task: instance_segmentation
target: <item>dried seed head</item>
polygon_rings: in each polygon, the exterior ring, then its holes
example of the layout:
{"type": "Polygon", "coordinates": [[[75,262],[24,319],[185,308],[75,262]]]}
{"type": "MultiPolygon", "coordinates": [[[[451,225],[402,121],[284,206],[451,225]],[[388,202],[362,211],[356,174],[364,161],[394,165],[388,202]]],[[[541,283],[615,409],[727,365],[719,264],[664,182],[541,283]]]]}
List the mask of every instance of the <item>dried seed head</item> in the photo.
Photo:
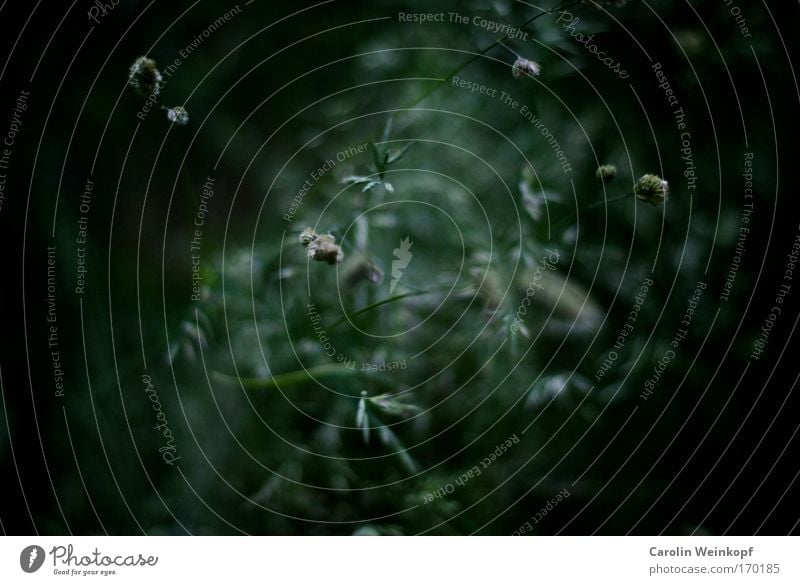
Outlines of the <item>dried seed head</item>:
{"type": "Polygon", "coordinates": [[[616,166],[608,164],[610,165],[603,165],[599,166],[595,173],[597,178],[604,183],[610,182],[616,177],[617,171],[616,166]]]}
{"type": "Polygon", "coordinates": [[[128,84],[138,93],[143,96],[147,96],[159,93],[162,78],[155,61],[145,56],[141,56],[134,61],[130,68],[128,84]]]}
{"type": "Polygon", "coordinates": [[[512,74],[514,78],[527,77],[534,77],[539,75],[541,68],[539,64],[533,61],[527,60],[519,56],[512,66],[512,74]]]}
{"type": "Polygon", "coordinates": [[[307,248],[309,257],[316,261],[323,261],[333,265],[342,261],[344,257],[341,247],[335,244],[335,237],[329,234],[318,235],[318,236],[308,244],[307,248]]]}
{"type": "Polygon", "coordinates": [[[665,201],[669,193],[668,182],[653,174],[646,174],[639,178],[634,187],[634,193],[637,198],[656,206],[665,201]]]}
{"type": "Polygon", "coordinates": [[[601,8],[610,7],[620,7],[626,4],[630,0],[580,0],[580,5],[588,6],[597,10],[601,8]]]}
{"type": "Polygon", "coordinates": [[[169,121],[178,125],[182,126],[188,124],[189,120],[189,116],[188,112],[185,108],[178,106],[171,108],[166,108],[166,114],[169,121]]]}

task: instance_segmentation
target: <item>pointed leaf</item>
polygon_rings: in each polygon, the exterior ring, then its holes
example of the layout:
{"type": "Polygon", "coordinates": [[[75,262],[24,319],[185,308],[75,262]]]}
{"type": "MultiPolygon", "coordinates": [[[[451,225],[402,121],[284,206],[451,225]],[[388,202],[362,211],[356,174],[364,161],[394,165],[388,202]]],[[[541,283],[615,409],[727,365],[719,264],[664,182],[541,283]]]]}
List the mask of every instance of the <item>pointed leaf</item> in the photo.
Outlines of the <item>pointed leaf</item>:
{"type": "Polygon", "coordinates": [[[372,181],[371,177],[361,176],[347,176],[342,179],[342,183],[359,184],[366,183],[372,181]]]}
{"type": "Polygon", "coordinates": [[[409,402],[414,398],[408,393],[398,395],[382,394],[369,398],[370,402],[379,409],[391,415],[405,417],[418,413],[421,409],[416,405],[409,402]]]}
{"type": "Polygon", "coordinates": [[[356,426],[361,428],[362,432],[362,437],[365,443],[369,443],[370,428],[369,421],[369,417],[366,410],[366,403],[364,398],[362,397],[359,401],[356,419],[356,426]]]}

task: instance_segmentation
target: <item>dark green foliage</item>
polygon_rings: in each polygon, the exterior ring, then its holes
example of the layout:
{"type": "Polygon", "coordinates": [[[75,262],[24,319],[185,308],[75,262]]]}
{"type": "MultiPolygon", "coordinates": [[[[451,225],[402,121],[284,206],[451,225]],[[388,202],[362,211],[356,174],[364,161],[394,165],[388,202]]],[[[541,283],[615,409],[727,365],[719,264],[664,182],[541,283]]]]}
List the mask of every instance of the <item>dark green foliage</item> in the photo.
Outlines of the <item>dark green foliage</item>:
{"type": "MultiPolygon", "coordinates": [[[[165,67],[223,8],[203,2],[163,37],[159,36],[186,6],[161,5],[158,14],[144,13],[134,36],[113,54],[81,120],[65,180],[81,184],[109,115],[113,120],[98,158],[89,257],[90,293],[60,300],[70,390],[64,403],[42,401],[41,423],[55,429],[44,441],[62,501],[41,505],[41,533],[102,531],[153,534],[511,534],[566,490],[569,495],[533,527],[532,533],[723,533],[757,488],[766,464],[734,481],[739,453],[749,453],[774,413],[758,412],[741,435],[736,434],[768,375],[759,369],[783,347],[776,333],[767,357],[740,379],[776,281],[789,231],[755,222],[730,300],[720,301],[739,234],[745,152],[755,151],[754,193],[758,222],[775,214],[775,131],[784,145],[790,129],[766,124],[764,113],[787,105],[787,61],[764,8],[747,5],[757,38],[745,41],[720,2],[694,2],[704,22],[682,3],[565,2],[604,51],[622,61],[632,77],[622,80],[566,32],[556,18],[522,2],[327,2],[258,33],[300,7],[257,0],[207,40],[169,77],[165,67]],[[398,23],[397,13],[450,12],[526,27],[528,40],[508,39],[470,23],[398,23]],[[163,463],[151,402],[141,384],[145,372],[152,381],[181,458],[177,467],[163,463]],[[686,144],[652,66],[659,62],[686,114],[692,167],[687,173],[686,144]],[[144,101],[125,86],[150,94],[165,77],[162,98],[182,116],[138,115],[144,101]],[[746,147],[732,87],[760,85],[764,70],[770,94],[741,93],[750,147],[746,147]],[[516,51],[536,61],[538,76],[511,74],[516,51]],[[704,283],[689,327],[680,326],[699,283],[704,283]],[[131,58],[146,51],[160,65],[140,60],[126,79],[131,58]],[[654,370],[670,350],[675,354],[653,384],[654,370]],[[77,457],[64,438],[65,412],[77,457]]],[[[69,191],[55,240],[66,256],[74,249],[75,193],[69,191]]],[[[51,195],[63,160],[43,152],[34,192],[51,195]]],[[[111,18],[98,27],[95,53],[109,50],[119,38],[111,18]]],[[[80,104],[92,80],[77,71],[66,101],[80,104]]],[[[750,532],[760,523],[759,510],[747,509],[733,531],[750,532]]],[[[31,207],[48,239],[52,204],[31,207]]],[[[45,151],[68,143],[71,127],[44,141],[45,151]]],[[[73,283],[67,259],[59,267],[59,283],[73,283]]],[[[58,120],[79,118],[70,106],[59,103],[58,120]]],[[[792,528],[774,517],[767,526],[780,533],[792,528]]],[[[784,394],[770,390],[763,402],[773,405],[784,394]]]]}

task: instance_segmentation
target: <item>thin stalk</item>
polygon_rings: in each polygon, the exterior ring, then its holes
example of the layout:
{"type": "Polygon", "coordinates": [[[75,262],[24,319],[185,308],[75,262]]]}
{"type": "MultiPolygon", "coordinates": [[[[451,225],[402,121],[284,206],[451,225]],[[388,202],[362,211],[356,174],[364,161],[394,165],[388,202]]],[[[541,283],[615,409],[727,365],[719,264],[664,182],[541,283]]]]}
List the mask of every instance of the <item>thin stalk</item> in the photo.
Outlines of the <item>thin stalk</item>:
{"type": "MultiPolygon", "coordinates": [[[[605,199],[591,204],[579,209],[577,215],[579,216],[584,212],[598,208],[606,204],[608,204],[621,201],[633,195],[632,193],[626,193],[626,194],[610,199],[605,199]]],[[[551,228],[551,231],[559,231],[572,221],[570,215],[551,228]]]]}

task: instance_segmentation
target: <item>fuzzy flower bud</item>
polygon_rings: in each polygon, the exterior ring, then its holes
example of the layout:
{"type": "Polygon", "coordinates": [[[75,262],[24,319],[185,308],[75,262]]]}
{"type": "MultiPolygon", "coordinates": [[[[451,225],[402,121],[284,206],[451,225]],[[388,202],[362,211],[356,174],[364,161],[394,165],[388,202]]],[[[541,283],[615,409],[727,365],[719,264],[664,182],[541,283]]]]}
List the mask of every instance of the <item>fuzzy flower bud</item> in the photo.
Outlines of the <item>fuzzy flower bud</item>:
{"type": "Polygon", "coordinates": [[[653,174],[646,174],[639,178],[634,187],[634,193],[637,198],[656,206],[664,202],[669,192],[668,182],[653,174]]]}
{"type": "Polygon", "coordinates": [[[539,75],[541,68],[539,64],[533,61],[527,60],[519,56],[512,66],[512,74],[514,78],[527,77],[534,77],[539,75]]]}
{"type": "Polygon", "coordinates": [[[612,181],[616,176],[617,172],[617,168],[613,165],[608,164],[606,165],[602,165],[598,167],[595,174],[597,178],[604,183],[608,183],[612,181]]]}
{"type": "Polygon", "coordinates": [[[180,106],[178,106],[171,108],[165,108],[167,117],[169,121],[178,125],[182,126],[188,124],[189,120],[189,116],[188,111],[184,108],[180,106]]]}
{"type": "Polygon", "coordinates": [[[162,77],[158,69],[155,61],[145,56],[141,56],[134,61],[130,68],[128,84],[138,93],[143,96],[147,96],[158,93],[162,81],[162,77]]]}
{"type": "Polygon", "coordinates": [[[578,2],[582,5],[591,7],[597,10],[601,8],[610,7],[620,7],[626,4],[630,0],[581,0],[578,2]]]}

